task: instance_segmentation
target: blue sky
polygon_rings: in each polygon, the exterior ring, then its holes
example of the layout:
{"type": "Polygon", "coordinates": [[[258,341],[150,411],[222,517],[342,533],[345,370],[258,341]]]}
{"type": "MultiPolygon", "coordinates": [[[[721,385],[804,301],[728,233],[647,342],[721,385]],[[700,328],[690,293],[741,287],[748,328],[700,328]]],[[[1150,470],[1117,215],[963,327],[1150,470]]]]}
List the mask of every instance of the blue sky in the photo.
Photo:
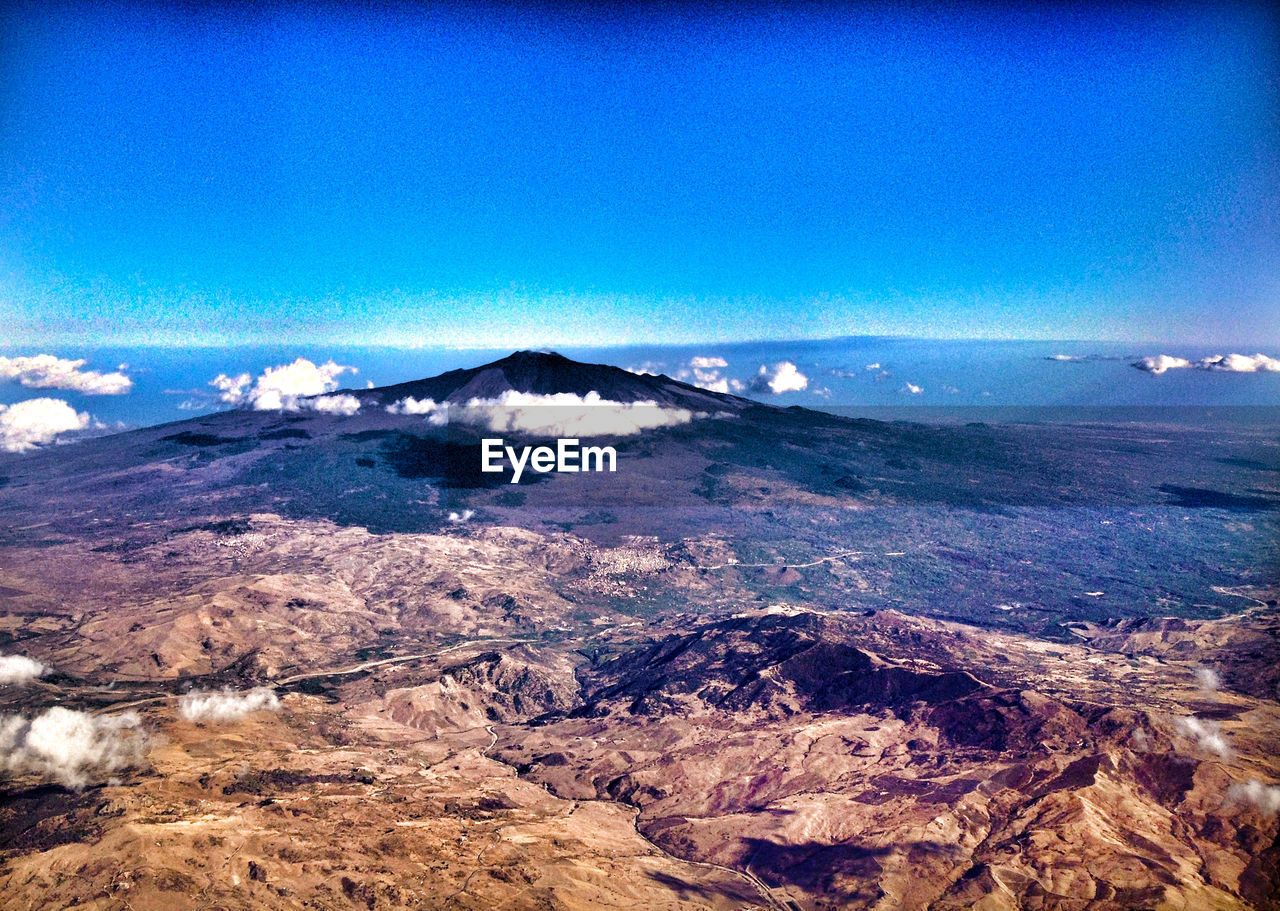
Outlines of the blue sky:
{"type": "Polygon", "coordinates": [[[256,5],[252,10],[89,4],[6,6],[0,22],[0,317],[11,345],[318,343],[517,347],[894,334],[964,338],[1087,338],[1280,344],[1280,24],[1262,5],[1091,4],[1067,9],[983,3],[931,7],[838,5],[424,6],[256,5]]]}

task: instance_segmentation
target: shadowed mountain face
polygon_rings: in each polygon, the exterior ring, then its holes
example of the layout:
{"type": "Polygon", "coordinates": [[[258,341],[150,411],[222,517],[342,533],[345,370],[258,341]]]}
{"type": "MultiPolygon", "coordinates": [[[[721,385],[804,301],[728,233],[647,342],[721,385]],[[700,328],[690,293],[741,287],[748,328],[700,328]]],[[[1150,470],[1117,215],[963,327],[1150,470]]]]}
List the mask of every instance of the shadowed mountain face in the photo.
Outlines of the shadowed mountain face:
{"type": "Polygon", "coordinates": [[[747,400],[707,391],[662,375],[640,375],[612,366],[576,362],[556,353],[519,351],[500,360],[479,367],[450,371],[436,377],[354,393],[362,402],[385,406],[405,398],[430,399],[438,403],[465,404],[474,400],[493,400],[510,391],[543,396],[566,394],[584,396],[594,392],[601,400],[624,403],[651,402],[661,406],[699,411],[716,410],[736,410],[750,404],[747,400]]]}
{"type": "Polygon", "coordinates": [[[0,710],[26,715],[56,708],[94,730],[92,749],[68,770],[24,722],[0,724],[0,894],[20,896],[15,907],[74,907],[124,892],[137,911],[216,907],[827,909],[1276,907],[1280,787],[1277,604],[1280,599],[1280,421],[1077,424],[883,421],[768,405],[549,354],[521,352],[492,364],[386,389],[358,390],[355,413],[238,410],[0,459],[0,649],[27,685],[0,684],[0,710]],[[631,417],[641,401],[672,419],[619,428],[593,442],[617,447],[617,471],[595,474],[527,473],[518,484],[481,469],[481,437],[536,444],[572,434],[473,404],[512,393],[599,400],[603,420],[631,417]],[[446,425],[407,411],[405,398],[452,404],[446,425]]]}
{"type": "Polygon", "coordinates": [[[850,644],[841,625],[814,614],[790,616],[784,613],[736,618],[656,642],[652,647],[595,664],[586,675],[585,714],[608,710],[604,707],[624,699],[632,714],[659,716],[673,712],[705,711],[711,709],[764,712],[768,717],[786,717],[802,713],[909,705],[915,701],[933,702],[955,699],[980,687],[979,682],[963,672],[919,671],[907,666],[892,664],[850,644]]]}

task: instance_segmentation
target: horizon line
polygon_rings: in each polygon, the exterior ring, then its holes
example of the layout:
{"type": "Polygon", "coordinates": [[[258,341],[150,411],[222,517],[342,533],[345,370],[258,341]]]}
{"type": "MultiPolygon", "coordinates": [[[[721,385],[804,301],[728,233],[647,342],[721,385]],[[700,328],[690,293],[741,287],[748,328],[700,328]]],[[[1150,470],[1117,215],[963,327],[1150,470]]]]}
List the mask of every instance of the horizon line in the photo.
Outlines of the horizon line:
{"type": "Polygon", "coordinates": [[[339,339],[302,339],[269,341],[264,339],[162,341],[158,340],[100,340],[92,342],[48,339],[37,342],[11,342],[0,344],[0,351],[16,351],[39,348],[77,348],[90,351],[118,348],[174,350],[197,349],[203,350],[256,348],[327,347],[342,349],[381,349],[401,351],[551,351],[559,349],[598,350],[615,350],[649,348],[682,348],[702,346],[740,346],[766,344],[814,344],[865,340],[1006,344],[1010,343],[1140,345],[1144,346],[1245,348],[1255,346],[1280,347],[1280,342],[1255,340],[1216,341],[1125,338],[1068,338],[956,336],[919,335],[902,333],[869,333],[825,336],[765,337],[731,339],[719,338],[671,341],[624,341],[609,343],[563,340],[545,343],[532,343],[527,340],[509,343],[458,344],[399,341],[346,341],[339,339]]]}

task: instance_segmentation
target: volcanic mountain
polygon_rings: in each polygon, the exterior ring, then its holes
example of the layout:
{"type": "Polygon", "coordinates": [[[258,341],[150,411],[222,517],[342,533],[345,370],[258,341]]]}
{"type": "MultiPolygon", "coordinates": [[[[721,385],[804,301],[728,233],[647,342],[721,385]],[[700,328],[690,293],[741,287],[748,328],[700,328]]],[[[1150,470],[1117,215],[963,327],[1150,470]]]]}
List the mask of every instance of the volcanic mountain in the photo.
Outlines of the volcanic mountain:
{"type": "Polygon", "coordinates": [[[593,393],[602,401],[627,403],[650,402],[661,406],[699,411],[718,410],[736,410],[752,404],[747,400],[702,389],[662,375],[637,374],[613,366],[576,362],[557,353],[522,350],[494,362],[477,367],[455,370],[430,378],[367,390],[351,392],[366,405],[388,406],[405,398],[455,404],[499,399],[503,394],[513,392],[539,396],[570,395],[584,397],[593,393]]]}
{"type": "MultiPolygon", "coordinates": [[[[1163,592],[1188,594],[1189,602],[1223,611],[1236,600],[1218,589],[1239,584],[1255,563],[1256,547],[1229,545],[1217,529],[1203,536],[1190,534],[1213,507],[1265,514],[1280,503],[1266,430],[1192,426],[1154,433],[1144,425],[883,421],[794,407],[780,408],[606,365],[582,364],[556,354],[521,351],[487,365],[402,384],[347,392],[361,403],[355,413],[329,413],[303,398],[293,410],[230,410],[0,460],[0,540],[26,538],[25,525],[56,535],[147,523],[151,533],[267,513],[384,533],[434,532],[450,526],[454,516],[541,532],[563,528],[608,544],[639,534],[669,541],[714,533],[761,543],[755,558],[731,569],[736,578],[767,590],[797,586],[826,606],[881,606],[879,592],[892,591],[892,606],[1025,628],[1132,616],[1129,605],[1146,603],[1152,565],[1163,592]],[[509,474],[481,472],[481,437],[511,436],[511,412],[559,410],[527,405],[529,396],[588,398],[593,392],[602,404],[576,411],[626,414],[635,403],[652,402],[660,420],[605,439],[618,450],[617,472],[602,474],[525,473],[516,485],[509,474]],[[1184,506],[1188,523],[1180,527],[1185,560],[1165,560],[1144,522],[1108,522],[1061,531],[1058,515],[1015,510],[1184,506]],[[864,557],[859,573],[847,575],[826,559],[831,550],[853,550],[869,534],[898,558],[864,557]],[[444,426],[396,405],[410,399],[451,403],[444,426]],[[941,508],[973,510],[961,531],[941,508]],[[515,406],[475,406],[515,391],[515,406]],[[1073,537],[1069,559],[1054,546],[1058,533],[1073,537]],[[945,600],[926,582],[946,580],[945,600]],[[784,564],[821,560],[805,570],[784,564]],[[798,517],[823,510],[821,521],[798,517]],[[779,559],[785,549],[804,559],[779,559]]],[[[1233,523],[1231,535],[1263,535],[1260,525],[1233,523]]],[[[533,443],[586,432],[556,433],[554,427],[534,436],[533,443]]]]}

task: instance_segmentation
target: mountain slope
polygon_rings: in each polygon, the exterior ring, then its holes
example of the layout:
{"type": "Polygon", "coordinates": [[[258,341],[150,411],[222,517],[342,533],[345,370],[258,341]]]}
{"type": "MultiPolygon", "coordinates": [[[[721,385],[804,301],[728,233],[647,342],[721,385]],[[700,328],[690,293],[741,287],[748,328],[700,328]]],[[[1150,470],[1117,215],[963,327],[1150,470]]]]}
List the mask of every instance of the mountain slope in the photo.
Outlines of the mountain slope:
{"type": "Polygon", "coordinates": [[[491,363],[476,367],[450,371],[435,377],[367,390],[351,392],[367,404],[387,406],[407,397],[432,400],[438,403],[463,404],[475,400],[493,400],[510,391],[543,396],[563,394],[582,396],[594,393],[605,401],[626,403],[652,402],[662,406],[700,411],[737,410],[755,404],[738,397],[712,392],[660,375],[636,374],[613,366],[576,362],[559,354],[523,350],[491,363]]]}

